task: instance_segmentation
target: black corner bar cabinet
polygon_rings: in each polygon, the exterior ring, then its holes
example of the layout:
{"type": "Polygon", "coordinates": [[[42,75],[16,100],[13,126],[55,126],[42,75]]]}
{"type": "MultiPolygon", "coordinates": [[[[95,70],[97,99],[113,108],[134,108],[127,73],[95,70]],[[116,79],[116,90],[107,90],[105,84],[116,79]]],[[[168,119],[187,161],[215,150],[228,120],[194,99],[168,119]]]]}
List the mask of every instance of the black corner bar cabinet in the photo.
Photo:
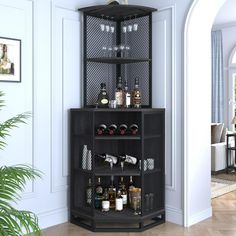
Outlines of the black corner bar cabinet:
{"type": "Polygon", "coordinates": [[[165,136],[165,114],[164,109],[109,109],[111,110],[103,109],[89,108],[87,109],[71,109],[71,186],[70,219],[72,223],[82,226],[93,231],[141,231],[165,222],[165,172],[164,168],[165,136]],[[111,176],[114,176],[114,182],[117,187],[121,176],[124,176],[124,181],[127,187],[129,180],[129,176],[132,176],[135,186],[141,188],[141,214],[137,216],[131,208],[127,207],[123,211],[119,212],[112,209],[108,212],[103,212],[99,209],[94,209],[94,196],[97,179],[100,176],[102,185],[109,187],[111,176]],[[118,164],[113,166],[112,171],[109,165],[100,162],[95,155],[100,153],[110,153],[114,155],[126,153],[142,161],[142,166],[144,160],[150,157],[154,159],[154,168],[145,170],[144,166],[140,169],[138,163],[135,166],[125,165],[123,171],[118,164]],[[104,124],[108,125],[113,123],[118,125],[123,123],[129,126],[134,123],[138,125],[139,129],[137,135],[97,135],[96,128],[100,124],[104,124]],[[87,170],[82,168],[82,159],[83,146],[85,143],[92,154],[92,170],[87,170]],[[90,177],[92,181],[92,202],[91,206],[86,205],[86,188],[90,177]],[[145,208],[144,196],[149,193],[153,193],[153,208],[149,210],[145,208]]]}
{"type": "Polygon", "coordinates": [[[83,14],[83,101],[84,109],[70,109],[70,153],[71,157],[70,200],[70,222],[76,224],[92,231],[105,232],[139,232],[165,222],[165,109],[152,109],[152,83],[152,13],[157,9],[134,5],[99,5],[80,9],[83,14]],[[141,188],[141,207],[139,215],[134,215],[134,211],[129,206],[120,212],[111,209],[107,213],[95,208],[95,192],[98,176],[103,186],[108,187],[112,176],[114,177],[114,183],[117,187],[120,177],[124,177],[124,184],[128,185],[130,176],[132,175],[135,187],[141,188]],[[104,109],[94,108],[100,88],[100,84],[105,82],[109,96],[113,99],[116,86],[116,79],[119,76],[127,79],[130,91],[134,86],[134,78],[139,76],[142,99],[142,109],[131,108],[125,109],[104,109]],[[117,155],[124,153],[135,157],[139,160],[136,165],[125,165],[123,171],[118,164],[112,167],[97,160],[96,154],[106,153],[117,155]],[[134,135],[97,135],[97,128],[101,123],[108,126],[112,124],[120,125],[125,123],[128,127],[135,123],[138,127],[138,133],[134,135]],[[104,45],[130,45],[130,50],[127,54],[120,52],[110,55],[102,50],[104,45]],[[85,144],[91,152],[92,160],[90,170],[83,168],[83,149],[85,144]],[[92,183],[92,202],[90,206],[86,202],[86,189],[90,178],[92,183]],[[153,193],[153,208],[147,209],[145,203],[145,195],[153,193]],[[123,26],[138,24],[138,30],[134,32],[124,33],[123,26]],[[154,168],[145,170],[144,161],[148,158],[154,159],[154,168]],[[115,30],[111,33],[101,30],[101,24],[114,26],[115,30]],[[141,169],[138,165],[141,160],[141,169]]]}

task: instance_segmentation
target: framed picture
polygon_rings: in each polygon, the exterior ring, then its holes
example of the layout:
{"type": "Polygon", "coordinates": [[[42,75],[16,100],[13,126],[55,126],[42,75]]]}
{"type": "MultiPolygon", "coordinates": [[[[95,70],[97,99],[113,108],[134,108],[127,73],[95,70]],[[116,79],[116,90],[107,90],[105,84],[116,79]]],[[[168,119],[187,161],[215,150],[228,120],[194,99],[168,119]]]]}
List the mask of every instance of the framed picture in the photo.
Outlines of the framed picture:
{"type": "Polygon", "coordinates": [[[7,38],[0,37],[0,82],[4,81],[5,82],[21,82],[21,40],[17,39],[7,38]]]}

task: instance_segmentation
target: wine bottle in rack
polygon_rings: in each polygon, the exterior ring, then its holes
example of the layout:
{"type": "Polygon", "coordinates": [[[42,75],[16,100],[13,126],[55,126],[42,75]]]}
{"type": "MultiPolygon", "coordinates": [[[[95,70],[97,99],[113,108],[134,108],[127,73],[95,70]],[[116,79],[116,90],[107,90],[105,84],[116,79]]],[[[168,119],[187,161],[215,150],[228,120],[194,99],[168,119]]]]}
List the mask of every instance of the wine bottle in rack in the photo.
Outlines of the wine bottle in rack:
{"type": "Polygon", "coordinates": [[[130,132],[132,135],[136,135],[138,132],[138,125],[136,124],[131,124],[129,128],[130,132]]]}
{"type": "Polygon", "coordinates": [[[102,135],[106,133],[107,127],[105,124],[100,124],[97,129],[97,133],[98,135],[102,135]]]}
{"type": "Polygon", "coordinates": [[[126,124],[121,124],[119,127],[119,134],[123,135],[127,133],[126,132],[128,128],[126,124]]]}
{"type": "Polygon", "coordinates": [[[116,133],[117,129],[117,125],[113,124],[111,124],[108,128],[109,133],[110,135],[114,135],[116,133]]]}

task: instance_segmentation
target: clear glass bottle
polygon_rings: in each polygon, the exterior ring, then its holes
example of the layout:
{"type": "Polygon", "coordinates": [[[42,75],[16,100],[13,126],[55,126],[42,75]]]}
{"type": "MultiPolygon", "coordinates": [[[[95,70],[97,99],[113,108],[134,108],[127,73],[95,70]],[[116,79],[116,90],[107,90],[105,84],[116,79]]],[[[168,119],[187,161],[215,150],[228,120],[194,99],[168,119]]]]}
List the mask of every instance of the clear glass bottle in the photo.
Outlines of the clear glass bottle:
{"type": "Polygon", "coordinates": [[[115,207],[116,191],[116,187],[115,187],[113,182],[114,180],[114,176],[111,176],[111,183],[108,189],[108,193],[110,205],[110,209],[114,209],[115,207]]]}
{"type": "Polygon", "coordinates": [[[119,184],[119,189],[121,192],[121,194],[123,202],[123,206],[124,208],[127,207],[127,192],[126,187],[124,182],[124,178],[122,177],[121,176],[121,180],[119,184]]]}
{"type": "Polygon", "coordinates": [[[101,180],[99,176],[98,178],[98,182],[96,186],[95,193],[95,200],[94,198],[95,202],[95,208],[97,209],[101,209],[103,197],[103,188],[101,184],[101,180]]]}
{"type": "Polygon", "coordinates": [[[92,189],[91,178],[89,178],[88,185],[86,189],[86,204],[89,206],[91,206],[92,200],[92,189]]]}
{"type": "Polygon", "coordinates": [[[119,190],[118,189],[117,196],[115,202],[115,210],[118,211],[122,211],[123,209],[123,199],[121,195],[121,191],[119,190]]]}
{"type": "Polygon", "coordinates": [[[130,108],[131,104],[131,95],[129,91],[128,90],[128,84],[127,80],[125,80],[124,87],[124,107],[126,108],[130,108]]]}
{"type": "Polygon", "coordinates": [[[132,197],[131,193],[132,191],[135,187],[135,185],[134,185],[132,176],[130,176],[130,179],[128,187],[129,201],[129,205],[132,209],[132,197]]]}
{"type": "Polygon", "coordinates": [[[122,88],[122,78],[120,77],[118,77],[117,82],[117,86],[115,92],[115,97],[117,108],[122,108],[124,104],[124,92],[122,88]]]}
{"type": "Polygon", "coordinates": [[[106,90],[106,85],[105,83],[101,83],[101,89],[99,95],[98,93],[97,106],[100,108],[108,108],[109,102],[109,98],[108,94],[106,90]]]}
{"type": "Polygon", "coordinates": [[[102,211],[106,212],[109,211],[110,207],[109,195],[108,192],[107,188],[106,188],[103,195],[102,206],[102,211]]]}
{"type": "Polygon", "coordinates": [[[132,92],[131,98],[132,100],[132,106],[135,108],[141,108],[141,95],[139,87],[139,79],[137,76],[135,79],[135,86],[133,91],[132,92]]]}

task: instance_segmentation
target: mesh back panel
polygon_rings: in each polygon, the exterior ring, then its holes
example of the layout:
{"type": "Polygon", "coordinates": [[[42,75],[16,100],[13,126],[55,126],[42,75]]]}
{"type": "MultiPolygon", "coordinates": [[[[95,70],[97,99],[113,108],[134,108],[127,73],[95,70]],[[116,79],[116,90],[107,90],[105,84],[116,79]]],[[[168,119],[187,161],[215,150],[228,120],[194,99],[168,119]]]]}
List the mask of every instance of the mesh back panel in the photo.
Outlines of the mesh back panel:
{"type": "MultiPolygon", "coordinates": [[[[87,46],[84,51],[86,58],[100,58],[109,56],[106,51],[106,53],[101,49],[105,46],[108,47],[112,47],[117,44],[117,34],[116,30],[119,23],[121,26],[121,32],[119,36],[122,44],[131,46],[127,57],[136,58],[149,58],[149,49],[150,45],[149,30],[149,16],[142,17],[135,19],[119,22],[109,21],[104,17],[106,19],[102,19],[90,16],[85,16],[87,19],[87,32],[84,40],[86,40],[87,46]],[[138,23],[138,31],[130,32],[126,34],[122,32],[122,26],[127,25],[133,25],[134,23],[138,23]],[[115,26],[115,33],[101,31],[100,24],[115,26]]],[[[84,81],[86,93],[85,92],[84,107],[96,104],[98,94],[100,91],[100,84],[104,82],[107,86],[107,90],[110,99],[114,99],[114,95],[116,86],[116,80],[117,74],[121,75],[123,79],[127,79],[129,88],[131,91],[134,86],[134,78],[139,76],[142,101],[142,105],[146,106],[150,106],[149,101],[151,89],[150,86],[150,74],[149,67],[151,62],[143,62],[128,64],[122,64],[120,67],[116,65],[112,64],[90,62],[84,61],[86,70],[84,81]]],[[[111,55],[114,56],[114,51],[111,55]]]]}

